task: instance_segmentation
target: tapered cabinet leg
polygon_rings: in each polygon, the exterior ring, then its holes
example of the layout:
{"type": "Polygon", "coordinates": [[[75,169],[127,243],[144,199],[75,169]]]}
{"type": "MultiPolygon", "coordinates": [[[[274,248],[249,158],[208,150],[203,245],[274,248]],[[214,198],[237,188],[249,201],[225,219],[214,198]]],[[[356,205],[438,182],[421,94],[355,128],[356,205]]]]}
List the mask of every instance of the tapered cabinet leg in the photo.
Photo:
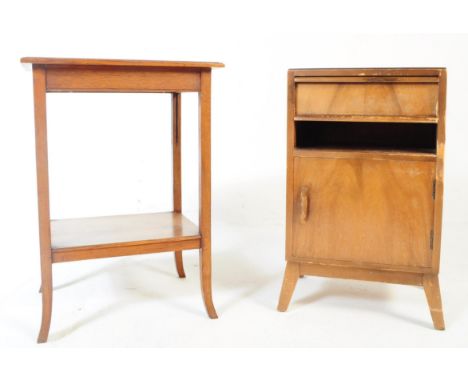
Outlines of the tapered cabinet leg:
{"type": "Polygon", "coordinates": [[[423,275],[423,285],[432,318],[434,327],[439,330],[444,330],[445,328],[442,305],[439,283],[438,276],[436,275],[423,275]]]}
{"type": "Polygon", "coordinates": [[[288,261],[286,267],[281,291],[279,300],[278,307],[277,306],[278,311],[283,312],[287,310],[293,293],[295,289],[299,275],[300,277],[299,270],[299,265],[300,264],[288,261]]]}
{"type": "Polygon", "coordinates": [[[201,72],[201,88],[199,94],[199,177],[199,209],[199,227],[201,236],[202,246],[200,250],[200,270],[201,288],[205,307],[209,317],[213,319],[218,317],[212,300],[211,269],[211,114],[211,70],[201,72]]]}
{"type": "MultiPolygon", "coordinates": [[[[182,212],[182,191],[181,168],[181,93],[172,93],[172,129],[173,177],[173,208],[174,212],[182,212]]],[[[182,251],[177,251],[174,253],[176,269],[180,278],[185,278],[185,273],[183,264],[182,251]]]]}
{"type": "Polygon", "coordinates": [[[36,148],[36,158],[38,205],[39,231],[41,273],[42,311],[42,316],[41,325],[38,337],[38,343],[47,342],[51,322],[52,302],[52,265],[51,244],[50,221],[49,196],[48,163],[47,133],[46,112],[46,75],[45,68],[40,65],[33,65],[34,97],[35,132],[36,148]]]}

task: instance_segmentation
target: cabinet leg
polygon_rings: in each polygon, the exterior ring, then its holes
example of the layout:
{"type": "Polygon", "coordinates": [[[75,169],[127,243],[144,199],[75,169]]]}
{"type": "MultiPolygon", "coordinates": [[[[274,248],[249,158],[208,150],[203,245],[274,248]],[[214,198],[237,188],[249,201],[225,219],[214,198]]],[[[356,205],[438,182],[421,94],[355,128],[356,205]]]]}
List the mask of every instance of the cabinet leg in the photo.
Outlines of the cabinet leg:
{"type": "Polygon", "coordinates": [[[444,330],[445,328],[442,306],[438,275],[423,275],[423,285],[430,311],[433,322],[434,327],[439,330],[444,330]]]}
{"type": "Polygon", "coordinates": [[[49,261],[45,264],[41,264],[42,282],[41,286],[42,300],[42,314],[41,325],[37,341],[39,343],[43,343],[47,341],[50,328],[51,321],[52,305],[52,296],[53,292],[52,281],[52,265],[49,261]]]}
{"type": "Polygon", "coordinates": [[[204,248],[200,250],[200,273],[201,287],[204,304],[208,315],[212,320],[218,318],[213,302],[212,297],[211,272],[211,254],[209,248],[204,248]]]}
{"type": "Polygon", "coordinates": [[[300,275],[299,272],[299,263],[289,262],[288,260],[286,267],[281,291],[279,300],[278,307],[277,306],[278,311],[282,312],[286,311],[288,307],[298,279],[300,275]]]}
{"type": "Polygon", "coordinates": [[[183,264],[182,251],[177,251],[174,253],[175,259],[175,263],[179,278],[184,278],[186,277],[183,264]]]}

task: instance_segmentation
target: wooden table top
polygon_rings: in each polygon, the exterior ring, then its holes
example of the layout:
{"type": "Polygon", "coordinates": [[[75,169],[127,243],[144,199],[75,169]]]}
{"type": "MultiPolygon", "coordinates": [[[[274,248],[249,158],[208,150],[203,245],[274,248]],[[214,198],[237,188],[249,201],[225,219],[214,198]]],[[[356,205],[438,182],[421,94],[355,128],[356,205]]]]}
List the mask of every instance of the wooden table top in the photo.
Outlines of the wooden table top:
{"type": "Polygon", "coordinates": [[[166,61],[144,60],[103,59],[68,58],[30,57],[21,57],[21,63],[26,63],[44,65],[89,66],[111,66],[140,67],[189,68],[193,69],[216,68],[224,67],[224,63],[214,62],[204,62],[182,61],[166,61]]]}

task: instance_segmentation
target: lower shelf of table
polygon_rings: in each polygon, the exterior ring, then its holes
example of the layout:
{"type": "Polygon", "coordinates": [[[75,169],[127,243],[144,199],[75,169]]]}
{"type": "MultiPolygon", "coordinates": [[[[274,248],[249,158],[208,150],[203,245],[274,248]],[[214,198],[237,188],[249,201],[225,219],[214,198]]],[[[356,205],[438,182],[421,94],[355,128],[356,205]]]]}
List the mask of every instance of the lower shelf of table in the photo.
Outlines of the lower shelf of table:
{"type": "Polygon", "coordinates": [[[183,250],[201,248],[201,237],[198,227],[180,213],[174,212],[167,212],[163,213],[154,213],[85,218],[57,220],[51,220],[52,262],[59,262],[139,254],[183,250]]]}

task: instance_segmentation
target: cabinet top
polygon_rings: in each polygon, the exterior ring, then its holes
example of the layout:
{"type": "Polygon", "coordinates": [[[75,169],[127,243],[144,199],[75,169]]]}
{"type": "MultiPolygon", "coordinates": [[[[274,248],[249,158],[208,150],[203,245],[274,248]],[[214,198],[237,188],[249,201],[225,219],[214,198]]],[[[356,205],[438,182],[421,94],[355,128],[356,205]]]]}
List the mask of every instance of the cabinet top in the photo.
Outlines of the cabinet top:
{"type": "Polygon", "coordinates": [[[217,62],[203,62],[181,61],[166,61],[144,60],[103,59],[70,58],[27,57],[24,57],[19,61],[22,63],[27,63],[41,65],[55,65],[78,66],[102,66],[149,67],[172,68],[203,69],[209,68],[224,67],[224,64],[217,62]]]}
{"type": "Polygon", "coordinates": [[[441,67],[425,68],[420,67],[418,68],[412,67],[414,68],[308,68],[300,69],[302,68],[289,69],[289,73],[290,73],[296,76],[440,76],[442,72],[446,71],[446,68],[441,67]]]}

